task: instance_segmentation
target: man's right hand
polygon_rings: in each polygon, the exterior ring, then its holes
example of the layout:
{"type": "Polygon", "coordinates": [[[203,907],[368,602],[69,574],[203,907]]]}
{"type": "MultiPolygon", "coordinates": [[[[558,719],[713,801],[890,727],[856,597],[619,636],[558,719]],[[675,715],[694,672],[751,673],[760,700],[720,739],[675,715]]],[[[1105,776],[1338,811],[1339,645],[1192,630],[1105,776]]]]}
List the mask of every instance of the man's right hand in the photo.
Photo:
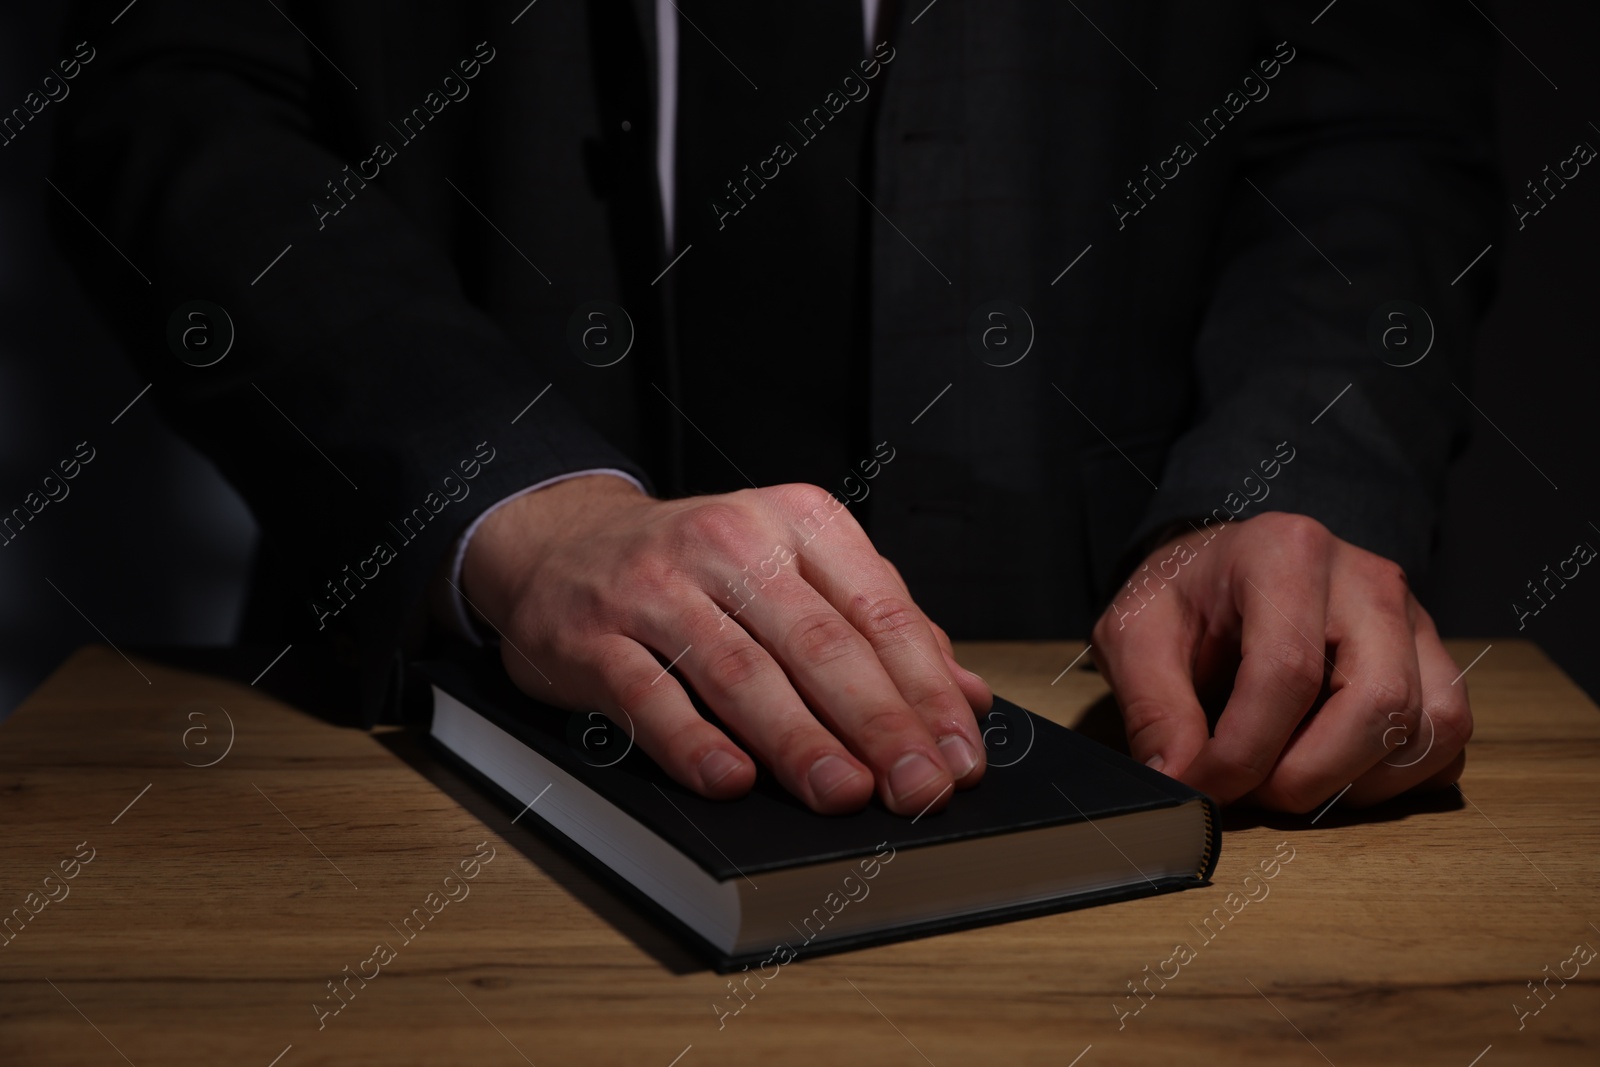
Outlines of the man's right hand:
{"type": "Polygon", "coordinates": [[[676,672],[789,791],[819,813],[843,813],[861,808],[876,790],[889,810],[911,817],[946,804],[952,788],[974,785],[984,773],[983,746],[973,711],[987,712],[993,697],[984,681],[956,664],[947,635],[918,610],[898,572],[875,549],[843,503],[819,487],[796,484],[670,501],[653,500],[619,477],[593,474],[519,496],[487,516],[468,545],[461,581],[466,599],[502,636],[501,660],[516,685],[542,701],[573,710],[600,710],[622,725],[631,721],[638,744],[675,780],[709,798],[735,798],[750,789],[757,771],[746,752],[694,710],[676,672]]]}

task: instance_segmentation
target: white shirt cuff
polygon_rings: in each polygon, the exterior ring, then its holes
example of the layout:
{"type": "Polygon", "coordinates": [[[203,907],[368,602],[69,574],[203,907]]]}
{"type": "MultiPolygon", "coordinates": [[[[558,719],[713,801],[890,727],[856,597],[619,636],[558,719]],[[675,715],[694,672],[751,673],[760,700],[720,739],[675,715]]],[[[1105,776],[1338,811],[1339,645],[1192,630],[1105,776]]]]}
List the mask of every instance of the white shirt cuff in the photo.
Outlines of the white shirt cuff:
{"type": "Polygon", "coordinates": [[[628,481],[643,493],[648,491],[633,475],[618,469],[602,468],[568,472],[526,487],[501,499],[479,514],[456,541],[452,553],[448,577],[452,588],[450,621],[457,635],[475,645],[483,644],[471,619],[464,596],[460,591],[462,571],[468,545],[482,522],[502,506],[524,495],[573,478],[595,475],[611,475],[628,481]]]}

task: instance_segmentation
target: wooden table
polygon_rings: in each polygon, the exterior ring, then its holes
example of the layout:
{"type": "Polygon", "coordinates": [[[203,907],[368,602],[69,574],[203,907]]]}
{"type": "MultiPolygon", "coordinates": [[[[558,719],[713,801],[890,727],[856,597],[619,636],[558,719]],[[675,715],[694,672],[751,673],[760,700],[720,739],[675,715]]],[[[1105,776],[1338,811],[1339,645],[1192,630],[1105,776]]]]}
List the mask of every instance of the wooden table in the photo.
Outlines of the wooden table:
{"type": "MultiPolygon", "coordinates": [[[[0,939],[0,1064],[466,1065],[953,1064],[1434,1064],[1455,1067],[1594,1062],[1600,1031],[1600,958],[1573,974],[1575,945],[1600,946],[1600,713],[1533,645],[1499,640],[1469,673],[1477,724],[1461,796],[1409,803],[1358,819],[1335,809],[1317,818],[1233,816],[1211,887],[796,963],[785,968],[720,1030],[714,1008],[728,988],[540,837],[476,793],[404,732],[347,730],[315,719],[247,685],[92,646],[70,658],[0,730],[0,909],[23,908],[0,939]],[[1259,898],[1203,943],[1196,929],[1285,840],[1294,855],[1259,898]],[[495,858],[408,943],[394,929],[483,843],[495,858]],[[326,983],[365,968],[377,941],[396,945],[395,957],[333,1017],[312,1008],[337,1004],[326,983]],[[1196,953],[1148,1002],[1131,1000],[1127,984],[1163,966],[1181,941],[1196,953]],[[1144,1005],[1120,1027],[1115,1004],[1144,1005]]],[[[1106,729],[1105,683],[1081,663],[1056,680],[1079,644],[967,645],[964,657],[1013,700],[1064,723],[1106,729]]],[[[1451,653],[1465,666],[1483,641],[1454,643],[1451,653]]]]}

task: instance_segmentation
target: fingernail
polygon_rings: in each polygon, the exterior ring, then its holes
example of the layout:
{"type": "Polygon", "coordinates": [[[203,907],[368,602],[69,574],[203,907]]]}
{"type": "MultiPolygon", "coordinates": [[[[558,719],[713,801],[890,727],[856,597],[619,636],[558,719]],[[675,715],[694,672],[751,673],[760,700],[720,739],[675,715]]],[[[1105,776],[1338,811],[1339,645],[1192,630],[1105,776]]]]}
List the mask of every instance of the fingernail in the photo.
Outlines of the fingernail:
{"type": "Polygon", "coordinates": [[[954,777],[958,779],[966,776],[978,763],[977,755],[969,742],[959,734],[951,734],[941,739],[937,744],[954,777]]]}
{"type": "Polygon", "coordinates": [[[707,754],[700,762],[698,770],[705,788],[712,789],[731,774],[740,769],[742,763],[727,751],[718,749],[707,754]]]}
{"type": "Polygon", "coordinates": [[[1145,765],[1153,770],[1160,771],[1164,765],[1164,759],[1159,753],[1154,755],[1146,761],[1145,765]]]}
{"type": "Polygon", "coordinates": [[[839,787],[854,779],[860,773],[837,755],[825,755],[814,762],[808,773],[808,780],[815,795],[820,800],[839,787]]]}
{"type": "Polygon", "coordinates": [[[941,776],[941,771],[926,757],[918,753],[908,753],[900,758],[890,771],[888,784],[894,799],[901,800],[913,796],[933,783],[941,776]]]}

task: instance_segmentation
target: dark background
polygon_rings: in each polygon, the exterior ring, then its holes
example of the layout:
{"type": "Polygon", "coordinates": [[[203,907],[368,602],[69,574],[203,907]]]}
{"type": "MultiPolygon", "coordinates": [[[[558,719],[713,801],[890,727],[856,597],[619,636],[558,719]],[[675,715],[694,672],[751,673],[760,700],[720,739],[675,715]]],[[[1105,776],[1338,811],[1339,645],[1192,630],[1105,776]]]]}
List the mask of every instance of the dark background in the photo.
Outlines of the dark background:
{"type": "MultiPolygon", "coordinates": [[[[62,501],[48,505],[0,555],[0,719],[75,647],[89,642],[221,644],[234,637],[255,533],[247,510],[210,464],[161,425],[147,396],[117,417],[146,385],[122,359],[50,242],[45,225],[51,122],[70,97],[52,104],[0,153],[0,513],[8,512],[85,439],[97,450],[62,501]]],[[[1600,166],[1590,165],[1519,232],[1508,203],[1495,253],[1501,256],[1500,296],[1476,343],[1472,396],[1481,409],[1471,445],[1451,474],[1440,555],[1419,595],[1447,636],[1532,638],[1593,696],[1600,696],[1600,664],[1590,652],[1600,640],[1600,579],[1584,571],[1519,633],[1511,601],[1526,598],[1525,584],[1570,555],[1579,540],[1600,545],[1593,444],[1600,369],[1589,333],[1600,280],[1600,166]]],[[[1509,191],[1569,156],[1579,140],[1600,147],[1600,76],[1591,53],[1600,36],[1600,6],[1575,2],[1529,5],[1478,2],[1506,38],[1497,72],[1502,166],[1509,191]]],[[[10,112],[64,54],[57,39],[60,13],[40,6],[0,11],[0,112],[10,112]]],[[[1304,0],[1308,21],[1326,0],[1304,0]]]]}

